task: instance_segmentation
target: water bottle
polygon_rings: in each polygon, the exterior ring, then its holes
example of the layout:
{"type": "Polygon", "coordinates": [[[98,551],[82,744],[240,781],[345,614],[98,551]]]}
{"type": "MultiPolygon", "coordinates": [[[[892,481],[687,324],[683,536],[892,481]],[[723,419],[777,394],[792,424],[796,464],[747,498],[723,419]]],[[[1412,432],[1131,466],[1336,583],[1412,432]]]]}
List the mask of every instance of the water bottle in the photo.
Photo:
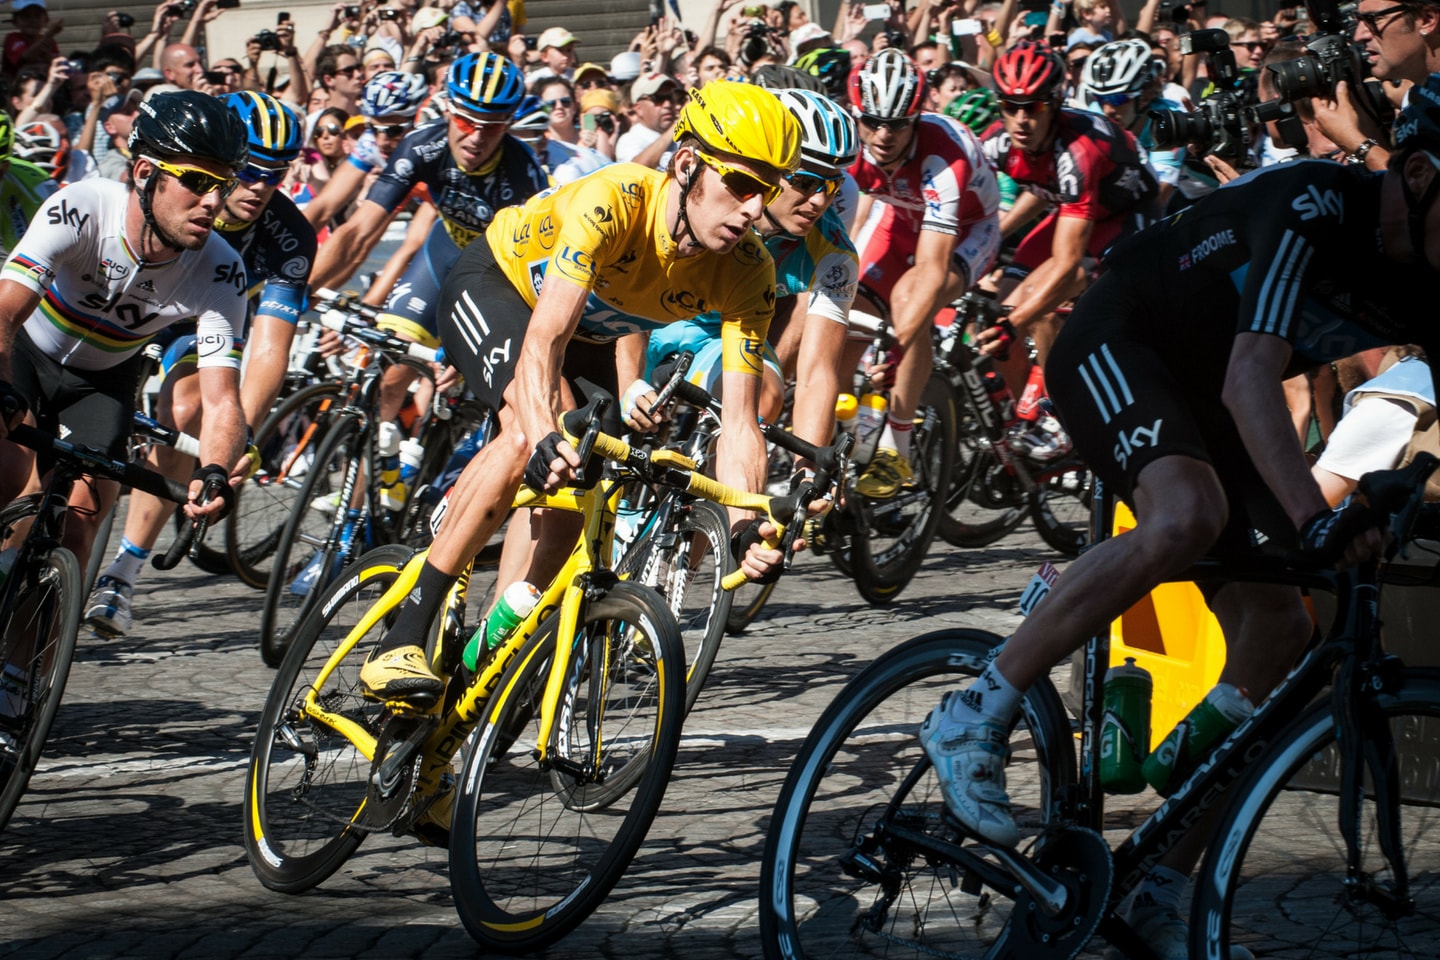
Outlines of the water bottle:
{"type": "Polygon", "coordinates": [[[835,407],[836,424],[838,431],[846,433],[853,433],[857,427],[859,410],[859,400],[855,395],[847,393],[840,393],[837,397],[835,407]]]}
{"type": "Polygon", "coordinates": [[[1244,690],[1221,682],[1175,727],[1143,764],[1144,779],[1163,796],[1169,796],[1190,774],[1198,763],[1205,759],[1211,749],[1254,712],[1254,707],[1244,690]]]}
{"type": "Polygon", "coordinates": [[[1134,658],[1127,657],[1124,664],[1109,669],[1104,687],[1104,711],[1100,734],[1100,778],[1104,791],[1115,794],[1134,794],[1144,790],[1146,782],[1141,769],[1150,743],[1150,715],[1153,684],[1150,673],[1137,665],[1134,658]]]}
{"type": "Polygon", "coordinates": [[[1012,394],[1003,377],[993,369],[984,373],[983,382],[985,389],[998,413],[1002,423],[1009,423],[1015,416],[1015,402],[1012,394]]]}
{"type": "Polygon", "coordinates": [[[534,585],[526,581],[520,581],[510,585],[502,594],[498,603],[471,637],[462,655],[462,659],[467,669],[475,671],[481,658],[482,649],[487,652],[496,648],[534,608],[540,599],[540,593],[534,585]]]}
{"type": "Polygon", "coordinates": [[[858,398],[858,410],[856,428],[856,440],[853,457],[856,463],[868,463],[873,455],[886,422],[887,408],[887,400],[882,394],[868,393],[858,398]]]}
{"type": "Polygon", "coordinates": [[[405,499],[405,489],[400,479],[400,466],[399,451],[401,443],[401,432],[398,425],[390,421],[384,421],[378,426],[376,450],[378,462],[381,504],[388,510],[395,511],[403,508],[405,499]]]}
{"type": "Polygon", "coordinates": [[[400,465],[399,476],[407,490],[412,487],[421,467],[425,451],[422,443],[416,438],[407,438],[399,445],[399,459],[400,465]]]}

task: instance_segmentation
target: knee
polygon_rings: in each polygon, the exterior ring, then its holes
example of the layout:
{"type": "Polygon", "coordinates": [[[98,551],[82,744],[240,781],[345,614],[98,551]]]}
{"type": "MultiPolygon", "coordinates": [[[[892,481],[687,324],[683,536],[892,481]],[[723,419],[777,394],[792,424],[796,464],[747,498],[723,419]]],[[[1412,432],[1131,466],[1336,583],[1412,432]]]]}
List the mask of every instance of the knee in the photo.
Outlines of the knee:
{"type": "Polygon", "coordinates": [[[1202,555],[1215,543],[1225,526],[1227,514],[1222,505],[1219,509],[1209,508],[1186,509],[1182,504],[1176,507],[1138,521],[1134,532],[1141,534],[1149,554],[1156,564],[1186,566],[1202,555]]]}

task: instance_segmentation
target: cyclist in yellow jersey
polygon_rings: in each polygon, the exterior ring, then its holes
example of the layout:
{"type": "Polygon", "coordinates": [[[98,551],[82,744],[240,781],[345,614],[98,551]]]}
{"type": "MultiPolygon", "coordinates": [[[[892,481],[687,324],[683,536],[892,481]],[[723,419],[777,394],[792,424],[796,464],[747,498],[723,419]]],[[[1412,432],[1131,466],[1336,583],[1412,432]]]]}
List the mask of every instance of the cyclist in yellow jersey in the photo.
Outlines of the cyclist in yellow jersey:
{"type": "MultiPolygon", "coordinates": [[[[756,423],[761,349],[774,306],[774,265],[751,228],[799,160],[799,124],[772,93],[747,84],[716,81],[692,93],[675,127],[676,150],[665,174],[630,165],[611,166],[498,215],[482,239],[468,246],[441,289],[440,331],[449,361],[461,370],[474,393],[499,411],[500,433],[465,469],[453,490],[447,514],[413,590],[360,676],[368,697],[423,707],[435,701],[444,686],[430,670],[419,642],[455,578],[499,526],[523,477],[529,485],[553,491],[571,480],[579,462],[576,451],[554,431],[559,412],[576,407],[594,388],[616,393],[618,362],[631,379],[640,369],[640,353],[616,359],[614,341],[622,335],[718,309],[725,327],[725,412],[717,468],[721,481],[758,492],[764,482],[764,447],[756,423]]],[[[751,542],[740,564],[750,576],[763,576],[782,560],[779,552],[751,542]]],[[[436,804],[437,817],[449,818],[447,804],[436,804]]],[[[747,527],[744,518],[732,518],[737,529],[747,527]]]]}

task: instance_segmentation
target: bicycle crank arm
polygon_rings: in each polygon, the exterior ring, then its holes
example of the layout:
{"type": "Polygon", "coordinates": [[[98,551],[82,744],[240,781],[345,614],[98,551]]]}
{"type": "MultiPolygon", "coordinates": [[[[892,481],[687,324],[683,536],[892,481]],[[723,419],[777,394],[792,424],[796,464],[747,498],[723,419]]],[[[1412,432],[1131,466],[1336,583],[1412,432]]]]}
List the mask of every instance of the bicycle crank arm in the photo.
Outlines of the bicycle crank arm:
{"type": "MultiPolygon", "coordinates": [[[[981,844],[982,848],[997,858],[1002,869],[997,871],[994,866],[961,845],[942,840],[892,823],[885,827],[885,833],[908,844],[921,851],[938,859],[963,865],[977,873],[988,885],[1003,892],[1009,886],[1002,882],[995,882],[999,873],[1029,894],[1047,916],[1057,916],[1066,907],[1067,895],[1064,886],[1050,879],[1032,863],[1014,850],[981,844]]],[[[1018,891],[1011,887],[1009,892],[1013,895],[1018,891]]]]}
{"type": "Polygon", "coordinates": [[[395,782],[397,777],[409,767],[433,728],[433,723],[420,723],[403,741],[392,745],[372,776],[372,782],[378,787],[387,787],[395,782]]]}

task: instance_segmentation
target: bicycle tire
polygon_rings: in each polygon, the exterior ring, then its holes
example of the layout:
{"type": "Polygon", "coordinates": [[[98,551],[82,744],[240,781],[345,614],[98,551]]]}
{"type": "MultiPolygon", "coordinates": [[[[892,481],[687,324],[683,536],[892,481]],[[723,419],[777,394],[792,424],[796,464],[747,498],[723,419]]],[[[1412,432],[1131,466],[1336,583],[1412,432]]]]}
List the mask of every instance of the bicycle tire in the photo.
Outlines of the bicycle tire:
{"type": "MultiPolygon", "coordinates": [[[[45,554],[32,578],[25,570],[12,569],[0,594],[0,669],[3,673],[0,702],[5,717],[0,722],[0,831],[7,825],[20,800],[37,765],[64,692],[74,652],[85,596],[80,592],[82,572],[72,552],[58,546],[45,554]]],[[[18,517],[16,511],[0,518],[0,529],[8,529],[18,517]]]]}
{"type": "Polygon", "coordinates": [[[730,554],[728,513],[721,507],[708,501],[695,501],[681,505],[675,514],[671,531],[648,529],[625,556],[616,570],[622,577],[655,589],[664,597],[680,631],[685,657],[685,711],[688,716],[709,675],[726,631],[732,604],[732,593],[724,590],[721,582],[734,566],[730,554]]]}
{"type": "Polygon", "coordinates": [[[1093,497],[1093,477],[1083,464],[1075,462],[1067,469],[1062,467],[1049,470],[1038,479],[1039,485],[1031,499],[1029,514],[1041,538],[1051,547],[1067,557],[1077,557],[1089,541],[1090,514],[1093,497]]]}
{"type": "Polygon", "coordinates": [[[748,582],[733,591],[730,608],[726,621],[726,632],[733,635],[742,633],[753,623],[765,606],[778,583],[758,584],[748,582]]]}
{"type": "Polygon", "coordinates": [[[915,473],[914,487],[908,492],[904,488],[892,499],[880,501],[868,500],[852,493],[845,508],[856,518],[850,560],[853,567],[853,580],[861,596],[871,605],[885,605],[895,601],[921,567],[937,529],[949,487],[956,445],[956,411],[954,394],[946,378],[934,373],[924,387],[916,414],[910,460],[915,473]]]}
{"type": "Polygon", "coordinates": [[[247,774],[243,807],[243,843],[253,872],[265,887],[279,892],[300,893],[328,879],[355,851],[370,831],[357,825],[365,800],[372,764],[341,733],[305,716],[296,705],[312,687],[326,708],[356,723],[377,737],[389,716],[381,705],[363,698],[358,671],[386,628],[385,619],[364,636],[322,681],[318,674],[355,624],[395,580],[412,552],[407,548],[389,544],[363,555],[351,569],[352,576],[340,579],[325,592],[323,602],[307,616],[276,675],[259,720],[247,774]]]}
{"type": "MultiPolygon", "coordinates": [[[[962,843],[960,833],[942,813],[945,804],[916,734],[926,715],[959,680],[978,675],[1002,638],[979,630],[952,629],[920,636],[889,650],[842,688],[811,731],[790,768],[769,823],[760,880],[760,930],[765,956],[771,960],[844,960],[849,957],[982,956],[1005,933],[1009,896],[991,894],[988,900],[955,884],[945,864],[935,864],[882,844],[868,851],[894,893],[890,918],[876,930],[866,928],[865,917],[873,923],[882,885],[847,875],[840,863],[872,830],[867,823],[897,803],[907,825],[962,843]]],[[[1076,751],[1068,720],[1054,687],[1044,679],[1027,690],[1011,739],[1008,778],[1013,812],[1025,839],[1038,834],[1057,799],[1076,781],[1076,751]]]]}
{"type": "Polygon", "coordinates": [[[643,765],[637,785],[597,810],[590,789],[604,784],[583,784],[553,768],[544,770],[529,748],[538,736],[538,712],[534,709],[548,677],[558,615],[547,620],[510,664],[490,703],[473,749],[465,757],[451,830],[450,873],[456,908],[469,934],[484,947],[509,954],[537,950],[569,934],[602,903],[638,851],[661,802],[671,774],[683,720],[682,655],[678,632],[666,607],[653,591],[620,581],[582,611],[584,634],[577,644],[549,750],[575,762],[597,738],[608,746],[602,764],[643,765]],[[629,699],[636,691],[647,695],[627,737],[626,720],[611,717],[604,704],[629,699]],[[526,719],[520,749],[506,750],[506,732],[515,730],[517,716],[526,719]],[[653,655],[630,658],[615,655],[642,650],[633,641],[636,628],[647,636],[653,655]],[[614,666],[599,678],[590,665],[602,659],[614,666]],[[593,643],[603,646],[608,656],[579,655],[593,643]],[[624,674],[642,676],[638,691],[624,674]],[[591,698],[599,683],[605,694],[591,698]],[[623,726],[610,730],[612,718],[623,726]]]}
{"type": "Polygon", "coordinates": [[[984,548],[1014,531],[1026,518],[1027,512],[1017,484],[1000,462],[973,405],[957,396],[957,429],[955,461],[945,507],[937,527],[937,534],[950,545],[966,549],[984,548]]]}
{"type": "Polygon", "coordinates": [[[265,420],[254,438],[262,459],[259,471],[235,489],[235,500],[225,526],[225,551],[231,568],[242,582],[260,591],[267,587],[275,548],[305,474],[301,467],[308,459],[299,444],[316,452],[325,435],[325,425],[317,418],[318,408],[343,396],[344,385],[331,380],[307,385],[281,401],[265,420]],[[312,423],[316,428],[306,433],[312,423]]]}
{"type": "MultiPolygon", "coordinates": [[[[1371,695],[1389,721],[1397,749],[1403,794],[1400,829],[1416,912],[1409,917],[1389,918],[1373,904],[1346,893],[1346,845],[1339,832],[1339,762],[1330,694],[1315,702],[1267,746],[1259,758],[1246,758],[1249,772],[1233,792],[1210,843],[1195,886],[1191,914],[1191,956],[1228,957],[1231,944],[1249,947],[1259,956],[1283,955],[1322,958],[1377,956],[1404,958],[1433,957],[1440,942],[1440,809],[1433,770],[1440,737],[1440,673],[1408,669],[1395,691],[1371,695]]],[[[1377,844],[1374,796],[1368,786],[1357,835],[1362,846],[1362,871],[1355,889],[1394,880],[1377,844]]]]}
{"type": "Polygon", "coordinates": [[[259,648],[265,664],[276,667],[283,658],[295,631],[325,588],[348,559],[341,551],[341,531],[346,521],[346,509],[340,505],[328,516],[312,507],[318,501],[344,489],[348,479],[360,468],[354,447],[363,440],[363,425],[357,416],[345,415],[327,432],[289,514],[277,544],[261,615],[259,648]],[[314,571],[305,569],[314,562],[314,571]]]}

